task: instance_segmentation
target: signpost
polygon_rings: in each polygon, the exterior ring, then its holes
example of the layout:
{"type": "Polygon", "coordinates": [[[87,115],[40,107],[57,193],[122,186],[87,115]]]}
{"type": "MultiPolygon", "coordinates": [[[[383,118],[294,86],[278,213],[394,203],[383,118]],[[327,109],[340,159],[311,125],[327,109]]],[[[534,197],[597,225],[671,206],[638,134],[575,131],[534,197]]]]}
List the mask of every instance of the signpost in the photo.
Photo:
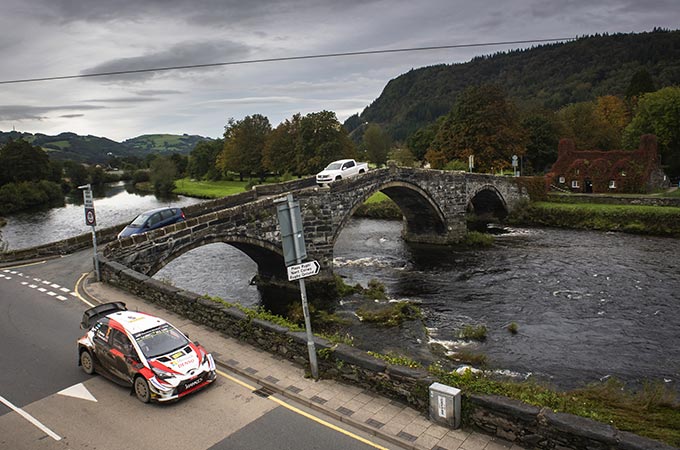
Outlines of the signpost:
{"type": "Polygon", "coordinates": [[[94,254],[94,264],[97,281],[101,281],[98,258],[97,255],[96,226],[96,216],[93,201],[93,197],[90,183],[88,184],[77,187],[83,191],[84,208],[85,218],[85,224],[92,227],[92,235],[94,254]]]}
{"type": "Polygon", "coordinates": [[[512,165],[515,177],[519,176],[519,174],[517,170],[518,163],[518,159],[517,155],[513,155],[512,158],[512,165]]]}
{"type": "Polygon", "coordinates": [[[474,168],[474,155],[469,155],[468,160],[469,168],[469,172],[472,172],[474,168]]]}
{"type": "Polygon", "coordinates": [[[310,276],[318,274],[321,265],[316,261],[302,262],[306,257],[306,253],[299,202],[294,201],[292,194],[288,194],[285,198],[280,198],[273,201],[277,204],[277,215],[280,226],[285,265],[287,266],[289,281],[299,280],[303,313],[304,317],[311,372],[314,379],[318,379],[318,367],[314,341],[312,332],[304,278],[310,276]]]}

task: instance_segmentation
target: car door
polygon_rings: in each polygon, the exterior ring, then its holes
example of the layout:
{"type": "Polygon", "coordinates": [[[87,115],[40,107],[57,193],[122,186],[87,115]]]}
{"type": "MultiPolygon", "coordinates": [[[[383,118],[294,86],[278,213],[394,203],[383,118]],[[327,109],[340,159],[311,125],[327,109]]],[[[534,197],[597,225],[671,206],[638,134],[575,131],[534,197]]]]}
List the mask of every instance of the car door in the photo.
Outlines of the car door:
{"type": "Polygon", "coordinates": [[[99,369],[109,374],[112,374],[111,367],[111,362],[109,338],[111,330],[107,323],[99,322],[93,328],[94,333],[93,340],[94,344],[93,355],[99,367],[99,369]]]}
{"type": "Polygon", "coordinates": [[[161,226],[160,224],[162,219],[161,214],[161,212],[156,212],[150,216],[146,223],[146,229],[149,230],[153,230],[161,226]]]}
{"type": "Polygon", "coordinates": [[[121,331],[113,328],[110,333],[109,339],[110,349],[108,353],[112,374],[127,384],[132,384],[132,373],[131,373],[128,361],[132,360],[135,352],[131,343],[127,336],[121,331]]]}

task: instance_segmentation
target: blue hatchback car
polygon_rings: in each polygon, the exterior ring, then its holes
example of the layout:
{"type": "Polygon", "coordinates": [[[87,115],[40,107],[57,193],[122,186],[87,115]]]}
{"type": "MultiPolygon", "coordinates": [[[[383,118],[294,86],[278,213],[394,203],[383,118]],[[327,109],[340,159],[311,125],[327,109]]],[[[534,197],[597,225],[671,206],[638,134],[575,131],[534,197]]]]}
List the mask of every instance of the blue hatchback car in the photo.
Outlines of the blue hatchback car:
{"type": "Polygon", "coordinates": [[[144,212],[140,214],[127,226],[117,235],[118,239],[133,235],[147,232],[153,230],[185,220],[185,215],[181,209],[177,207],[164,207],[144,212]]]}

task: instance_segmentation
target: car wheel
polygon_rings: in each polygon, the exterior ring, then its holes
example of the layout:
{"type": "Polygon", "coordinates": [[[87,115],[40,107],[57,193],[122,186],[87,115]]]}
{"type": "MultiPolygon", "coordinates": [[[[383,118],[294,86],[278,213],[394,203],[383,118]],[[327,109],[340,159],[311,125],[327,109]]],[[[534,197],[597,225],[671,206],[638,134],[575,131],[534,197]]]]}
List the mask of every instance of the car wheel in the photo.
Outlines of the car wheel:
{"type": "Polygon", "coordinates": [[[95,374],[94,364],[92,356],[88,350],[83,350],[80,355],[80,363],[83,369],[83,371],[89,375],[95,374]]]}
{"type": "Polygon", "coordinates": [[[340,176],[336,176],[335,180],[337,181],[342,179],[342,177],[340,176]]]}
{"type": "Polygon", "coordinates": [[[144,403],[149,403],[151,398],[151,394],[149,386],[147,380],[142,377],[137,377],[134,382],[134,388],[135,394],[138,399],[144,403]]]}

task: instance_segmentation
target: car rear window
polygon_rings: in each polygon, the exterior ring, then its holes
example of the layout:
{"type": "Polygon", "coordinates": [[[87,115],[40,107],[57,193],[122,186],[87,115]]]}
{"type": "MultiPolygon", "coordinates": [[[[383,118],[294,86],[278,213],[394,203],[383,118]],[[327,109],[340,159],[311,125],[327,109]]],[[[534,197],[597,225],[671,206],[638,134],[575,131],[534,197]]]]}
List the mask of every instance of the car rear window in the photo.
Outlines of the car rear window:
{"type": "Polygon", "coordinates": [[[161,211],[161,216],[163,220],[169,219],[170,218],[174,216],[174,213],[172,209],[169,209],[161,211]]]}

